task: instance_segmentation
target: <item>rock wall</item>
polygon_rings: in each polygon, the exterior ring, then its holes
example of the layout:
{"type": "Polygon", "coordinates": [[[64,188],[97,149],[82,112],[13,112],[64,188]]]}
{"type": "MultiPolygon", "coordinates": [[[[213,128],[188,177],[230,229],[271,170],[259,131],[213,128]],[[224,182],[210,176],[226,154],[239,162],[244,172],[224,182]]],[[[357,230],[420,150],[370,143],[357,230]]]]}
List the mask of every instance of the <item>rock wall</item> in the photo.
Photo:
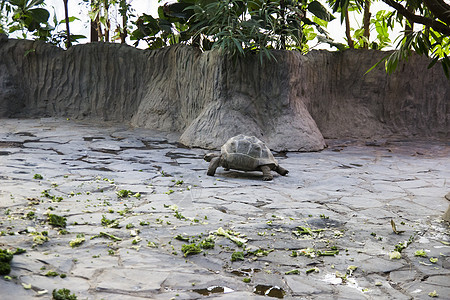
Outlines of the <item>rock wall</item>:
{"type": "Polygon", "coordinates": [[[416,55],[412,55],[406,63],[399,63],[397,70],[389,76],[384,70],[384,64],[371,72],[365,74],[374,64],[382,59],[388,53],[374,50],[347,50],[342,52],[314,51],[305,56],[294,53],[289,54],[297,57],[293,62],[291,69],[293,85],[303,87],[294,91],[301,93],[309,111],[323,134],[327,138],[373,138],[394,135],[409,137],[417,136],[426,137],[448,137],[450,126],[450,80],[446,78],[441,66],[437,65],[431,69],[427,68],[430,62],[427,58],[416,55]]]}
{"type": "Polygon", "coordinates": [[[78,45],[66,51],[39,41],[10,40],[0,42],[0,117],[30,117],[57,116],[84,119],[88,118],[131,123],[135,126],[182,133],[179,141],[190,147],[219,148],[229,137],[241,133],[255,135],[263,140],[274,150],[307,151],[321,150],[325,145],[323,137],[338,138],[356,137],[361,138],[392,135],[448,137],[450,85],[439,66],[427,71],[428,60],[413,56],[409,64],[400,66],[398,72],[388,77],[381,68],[364,76],[365,71],[385,54],[375,51],[350,51],[338,52],[314,51],[305,56],[295,52],[275,51],[276,61],[265,61],[261,65],[255,55],[233,62],[215,52],[203,53],[188,46],[176,46],[152,51],[136,49],[127,45],[98,43],[78,45]]]}

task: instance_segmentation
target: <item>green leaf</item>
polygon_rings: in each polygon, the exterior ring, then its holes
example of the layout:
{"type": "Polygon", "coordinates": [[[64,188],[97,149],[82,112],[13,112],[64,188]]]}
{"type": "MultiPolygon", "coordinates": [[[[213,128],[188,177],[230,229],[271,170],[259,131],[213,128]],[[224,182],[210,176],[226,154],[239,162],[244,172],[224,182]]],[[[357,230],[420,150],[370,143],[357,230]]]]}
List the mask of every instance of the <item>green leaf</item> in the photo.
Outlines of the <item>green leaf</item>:
{"type": "Polygon", "coordinates": [[[391,225],[392,229],[395,234],[400,234],[405,232],[403,231],[401,231],[397,230],[396,225],[393,219],[391,219],[391,225]]]}
{"type": "Polygon", "coordinates": [[[27,6],[29,8],[40,5],[44,3],[44,0],[34,0],[30,2],[27,6]]]}
{"type": "Polygon", "coordinates": [[[426,257],[427,257],[427,255],[425,251],[426,250],[421,249],[414,252],[415,256],[426,257]]]}
{"type": "Polygon", "coordinates": [[[24,0],[9,0],[9,3],[16,6],[23,7],[24,5],[24,0]]]}
{"type": "Polygon", "coordinates": [[[162,19],[159,19],[158,22],[158,24],[162,31],[166,32],[167,33],[172,33],[172,23],[170,21],[162,19]]]}
{"type": "Polygon", "coordinates": [[[192,5],[190,3],[176,2],[177,3],[166,4],[162,6],[158,7],[158,15],[160,19],[166,20],[172,23],[178,22],[181,23],[185,23],[195,12],[191,9],[192,5]]]}
{"type": "Polygon", "coordinates": [[[390,259],[400,259],[401,257],[401,253],[397,251],[394,251],[390,253],[389,254],[390,259]]]}
{"type": "Polygon", "coordinates": [[[34,21],[41,23],[47,22],[49,18],[50,14],[46,9],[40,8],[36,8],[34,9],[30,9],[27,13],[27,15],[31,17],[34,21]]]}
{"type": "MultiPolygon", "coordinates": [[[[74,16],[70,16],[72,17],[69,17],[69,23],[74,21],[76,20],[80,20],[80,19],[74,16]]],[[[62,20],[57,23],[59,24],[63,24],[67,23],[65,21],[65,19],[62,20]]]]}
{"type": "Polygon", "coordinates": [[[317,1],[313,1],[308,5],[307,10],[309,11],[317,17],[328,22],[336,18],[331,14],[328,11],[321,3],[317,1]]]}

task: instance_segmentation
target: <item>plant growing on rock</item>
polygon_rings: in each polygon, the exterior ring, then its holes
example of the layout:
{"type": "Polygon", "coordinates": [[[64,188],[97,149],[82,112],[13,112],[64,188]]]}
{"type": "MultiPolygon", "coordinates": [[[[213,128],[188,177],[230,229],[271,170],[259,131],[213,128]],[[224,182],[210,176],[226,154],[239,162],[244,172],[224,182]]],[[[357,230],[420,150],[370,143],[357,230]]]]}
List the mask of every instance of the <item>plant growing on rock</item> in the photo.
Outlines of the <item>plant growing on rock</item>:
{"type": "Polygon", "coordinates": [[[53,226],[56,227],[62,227],[62,228],[66,227],[66,223],[67,219],[65,217],[59,216],[55,214],[49,214],[48,217],[48,223],[53,226]]]}
{"type": "Polygon", "coordinates": [[[185,257],[189,256],[187,255],[192,255],[197,254],[203,251],[200,249],[202,248],[194,243],[190,244],[183,244],[181,250],[184,254],[185,257]]]}
{"type": "Polygon", "coordinates": [[[71,294],[71,291],[68,289],[64,288],[62,289],[54,289],[52,292],[52,299],[55,300],[77,300],[77,296],[75,294],[71,294]]]}
{"type": "Polygon", "coordinates": [[[13,258],[13,254],[8,251],[9,250],[4,249],[0,249],[0,275],[7,275],[9,274],[11,270],[10,263],[11,262],[13,258]]]}
{"type": "Polygon", "coordinates": [[[232,256],[231,257],[231,261],[245,260],[244,259],[244,253],[240,251],[236,251],[238,252],[233,252],[232,256]]]}

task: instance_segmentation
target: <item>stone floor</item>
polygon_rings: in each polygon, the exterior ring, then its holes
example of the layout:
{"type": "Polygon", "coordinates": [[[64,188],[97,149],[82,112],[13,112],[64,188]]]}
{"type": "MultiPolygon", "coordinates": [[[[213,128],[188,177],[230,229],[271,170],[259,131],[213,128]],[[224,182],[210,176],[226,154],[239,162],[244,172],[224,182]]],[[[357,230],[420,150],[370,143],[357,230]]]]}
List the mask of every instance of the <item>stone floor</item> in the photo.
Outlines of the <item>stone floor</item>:
{"type": "Polygon", "coordinates": [[[256,299],[260,298],[345,299],[428,299],[433,295],[443,299],[450,299],[450,245],[449,226],[440,219],[450,202],[444,198],[450,190],[450,149],[448,141],[413,141],[389,140],[367,142],[329,141],[330,148],[316,153],[276,153],[279,163],[291,172],[285,177],[275,175],[273,182],[262,182],[262,174],[218,170],[215,177],[206,176],[207,163],[202,160],[205,149],[185,149],[176,143],[177,135],[110,124],[98,124],[51,118],[32,120],[0,119],[0,249],[27,251],[13,256],[10,274],[0,279],[0,299],[51,299],[53,290],[68,289],[80,299],[256,299]]]}

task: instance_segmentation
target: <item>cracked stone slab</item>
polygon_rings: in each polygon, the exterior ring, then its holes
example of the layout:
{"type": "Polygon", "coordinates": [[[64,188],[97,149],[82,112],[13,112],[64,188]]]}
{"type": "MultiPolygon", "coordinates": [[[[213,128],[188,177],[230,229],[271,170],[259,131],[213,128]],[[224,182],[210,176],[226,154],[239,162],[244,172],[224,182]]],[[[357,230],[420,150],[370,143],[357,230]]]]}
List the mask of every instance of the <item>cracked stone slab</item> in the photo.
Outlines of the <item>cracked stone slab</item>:
{"type": "Polygon", "coordinates": [[[22,248],[27,252],[13,257],[10,279],[0,279],[0,297],[14,293],[16,299],[48,298],[54,288],[68,288],[81,299],[196,299],[206,297],[222,299],[256,299],[280,296],[288,299],[299,297],[319,299],[426,298],[435,290],[441,298],[448,294],[450,242],[448,225],[441,218],[448,206],[448,200],[444,198],[449,192],[449,148],[418,141],[408,143],[373,147],[349,143],[337,152],[332,147],[321,152],[307,153],[288,152],[276,158],[291,171],[286,177],[276,176],[272,182],[262,182],[260,173],[218,170],[215,177],[205,176],[208,165],[202,158],[206,150],[178,148],[176,135],[112,124],[108,125],[51,118],[30,120],[0,119],[0,249],[22,248]],[[214,248],[198,249],[198,254],[185,255],[183,246],[200,244],[206,238],[214,241],[214,248]],[[66,218],[66,228],[49,224],[50,213],[66,218]],[[400,259],[390,259],[390,254],[400,245],[405,245],[400,259]],[[417,147],[424,155],[411,155],[411,147],[417,147]],[[54,271],[65,276],[48,277],[47,271],[54,271]],[[84,241],[72,248],[69,244],[78,238],[84,241]],[[428,257],[415,256],[417,250],[423,250],[428,257]],[[391,220],[395,221],[398,233],[392,230],[391,220]],[[299,274],[285,274],[296,269],[299,274]],[[231,260],[240,252],[239,260],[231,260]]]}

